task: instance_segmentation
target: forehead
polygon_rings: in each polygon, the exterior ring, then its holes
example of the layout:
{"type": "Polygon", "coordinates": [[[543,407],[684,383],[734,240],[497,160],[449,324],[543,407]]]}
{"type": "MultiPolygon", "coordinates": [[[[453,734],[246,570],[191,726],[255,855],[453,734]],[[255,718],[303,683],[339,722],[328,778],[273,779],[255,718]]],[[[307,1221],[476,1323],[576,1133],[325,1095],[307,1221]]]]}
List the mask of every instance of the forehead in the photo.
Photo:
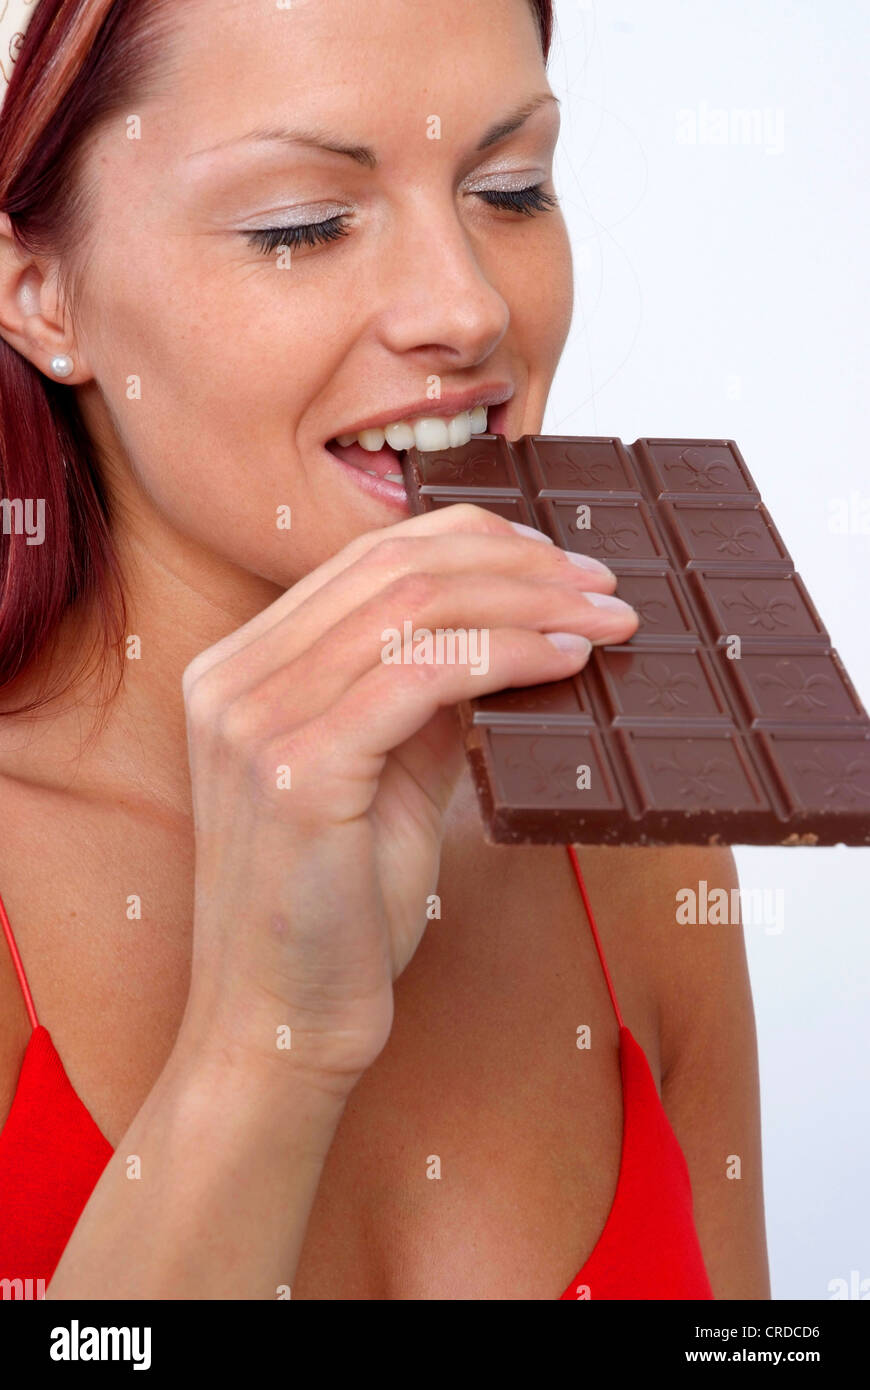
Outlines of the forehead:
{"type": "Polygon", "coordinates": [[[232,0],[230,0],[188,0],[173,6],[167,58],[172,76],[170,88],[162,87],[160,101],[179,136],[194,149],[195,134],[206,127],[214,140],[237,133],[239,115],[253,112],[291,117],[302,112],[309,118],[340,113],[377,120],[381,129],[401,122],[410,113],[469,119],[487,92],[496,107],[509,106],[519,87],[542,75],[543,60],[529,0],[330,0],[232,0]]]}

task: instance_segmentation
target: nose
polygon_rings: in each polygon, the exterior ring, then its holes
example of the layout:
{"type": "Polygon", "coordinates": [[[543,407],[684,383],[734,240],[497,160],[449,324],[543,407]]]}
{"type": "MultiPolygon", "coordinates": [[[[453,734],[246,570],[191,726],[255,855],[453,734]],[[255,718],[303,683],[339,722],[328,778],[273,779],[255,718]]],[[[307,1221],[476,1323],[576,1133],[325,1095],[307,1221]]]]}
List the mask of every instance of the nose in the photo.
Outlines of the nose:
{"type": "Polygon", "coordinates": [[[419,202],[407,201],[394,229],[394,238],[384,259],[377,301],[383,306],[380,318],[382,336],[391,351],[400,354],[420,350],[430,354],[439,352],[448,359],[450,367],[473,366],[490,356],[506,332],[510,315],[507,302],[482,267],[473,242],[462,223],[458,208],[450,200],[436,204],[430,197],[419,202]]]}

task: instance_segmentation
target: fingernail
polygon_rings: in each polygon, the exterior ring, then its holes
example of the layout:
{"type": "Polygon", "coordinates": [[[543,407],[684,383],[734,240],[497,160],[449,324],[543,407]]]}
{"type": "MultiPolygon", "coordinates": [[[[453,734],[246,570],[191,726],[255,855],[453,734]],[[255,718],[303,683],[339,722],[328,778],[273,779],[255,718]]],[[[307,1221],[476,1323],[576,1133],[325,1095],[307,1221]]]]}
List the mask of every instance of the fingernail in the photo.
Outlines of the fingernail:
{"type": "Polygon", "coordinates": [[[634,609],[618,597],[592,592],[586,592],[581,595],[592,605],[622,613],[626,615],[635,613],[634,609]]]}
{"type": "Polygon", "coordinates": [[[564,632],[554,632],[545,634],[547,640],[560,650],[564,651],[573,655],[584,656],[591,652],[592,644],[588,638],[577,634],[564,632]]]}
{"type": "Polygon", "coordinates": [[[549,543],[554,544],[551,538],[539,530],[522,523],[515,522],[508,523],[518,532],[530,538],[541,540],[549,543]]]}
{"type": "Polygon", "coordinates": [[[571,551],[563,551],[569,561],[573,564],[583,569],[590,571],[596,571],[612,577],[613,572],[605,565],[601,562],[591,557],[571,551]]]}

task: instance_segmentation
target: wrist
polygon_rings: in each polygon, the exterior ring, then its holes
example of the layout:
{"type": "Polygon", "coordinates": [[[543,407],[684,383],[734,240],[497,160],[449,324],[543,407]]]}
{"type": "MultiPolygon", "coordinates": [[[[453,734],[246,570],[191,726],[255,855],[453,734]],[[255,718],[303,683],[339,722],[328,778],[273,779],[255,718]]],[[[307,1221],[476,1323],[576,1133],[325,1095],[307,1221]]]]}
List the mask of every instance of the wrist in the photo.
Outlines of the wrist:
{"type": "Polygon", "coordinates": [[[328,1023],[300,1008],[256,990],[244,999],[231,1002],[202,991],[190,994],[175,1047],[196,1067],[202,1065],[214,1076],[225,1069],[268,1094],[290,1085],[344,1103],[367,1070],[379,1056],[390,1037],[393,1015],[393,991],[389,987],[375,1007],[367,1004],[328,1023]]]}
{"type": "Polygon", "coordinates": [[[358,1077],[323,1074],[300,1065],[290,1049],[265,1056],[240,1047],[225,1038],[195,1036],[182,1028],[162,1078],[172,1091],[179,1111],[194,1122],[219,1108],[225,1123],[288,1146],[297,1155],[304,1136],[314,1157],[324,1158],[358,1077]]]}

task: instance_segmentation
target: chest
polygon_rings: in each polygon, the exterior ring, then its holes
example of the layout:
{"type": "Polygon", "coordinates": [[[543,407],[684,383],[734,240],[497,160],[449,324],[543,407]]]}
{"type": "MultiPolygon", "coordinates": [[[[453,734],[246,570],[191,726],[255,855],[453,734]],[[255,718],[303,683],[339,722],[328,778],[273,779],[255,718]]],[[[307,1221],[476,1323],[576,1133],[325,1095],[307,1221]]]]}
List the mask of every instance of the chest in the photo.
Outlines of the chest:
{"type": "Polygon", "coordinates": [[[505,1008],[467,1026],[410,1009],[401,1011],[387,1050],[354,1091],[329,1154],[312,1212],[292,1291],[295,1299],[556,1299],[586,1260],[603,1228],[612,1202],[619,1169],[623,1117],[619,1065],[612,1032],[605,1020],[596,1020],[597,1049],[580,1052],[573,1037],[575,1020],[564,1009],[532,1016],[505,1000],[505,1008]],[[426,1035],[411,1051],[405,1035],[422,1032],[427,1017],[426,1035]]]}
{"type": "MultiPolygon", "coordinates": [[[[454,833],[446,838],[439,882],[442,915],[431,922],[416,955],[396,986],[395,1024],[386,1049],[353,1091],[323,1170],[291,1292],[294,1299],[556,1299],[588,1257],[607,1220],[619,1172],[623,1114],[616,1022],[599,960],[564,851],[497,850],[454,833]],[[532,852],[542,868],[533,901],[517,888],[508,867],[532,852]]],[[[74,1087],[113,1147],[117,1145],[166,1062],[180,1023],[189,985],[194,846],[177,829],[114,807],[112,816],[79,817],[35,855],[33,839],[7,858],[7,866],[40,863],[40,874],[4,871],[3,892],[41,1020],[49,1028],[74,1087]]],[[[648,989],[627,980],[619,998],[657,1074],[653,1003],[648,989]]]]}
{"type": "MultiPolygon", "coordinates": [[[[479,844],[473,853],[473,875],[460,836],[447,844],[441,873],[443,919],[433,923],[396,989],[396,1018],[388,1047],[356,1088],[335,1137],[317,1194],[292,1289],[293,1299],[557,1300],[591,1254],[607,1223],[619,1175],[624,1117],[616,1019],[599,959],[565,850],[507,851],[537,866],[532,895],[512,882],[504,852],[479,844]]],[[[651,983],[636,974],[619,994],[657,1077],[660,1073],[651,983]]]]}

